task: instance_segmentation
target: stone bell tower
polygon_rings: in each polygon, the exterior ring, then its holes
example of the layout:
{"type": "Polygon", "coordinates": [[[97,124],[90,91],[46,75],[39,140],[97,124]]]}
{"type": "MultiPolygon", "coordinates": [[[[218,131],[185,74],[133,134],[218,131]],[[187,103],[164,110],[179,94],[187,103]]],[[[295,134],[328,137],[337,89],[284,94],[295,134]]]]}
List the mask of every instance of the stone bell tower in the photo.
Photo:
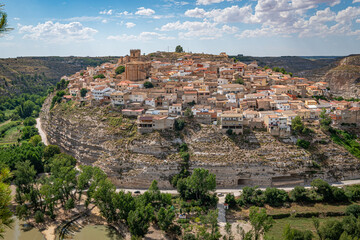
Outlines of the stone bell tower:
{"type": "Polygon", "coordinates": [[[130,52],[130,60],[131,62],[136,61],[140,61],[141,51],[140,49],[131,49],[130,52]]]}

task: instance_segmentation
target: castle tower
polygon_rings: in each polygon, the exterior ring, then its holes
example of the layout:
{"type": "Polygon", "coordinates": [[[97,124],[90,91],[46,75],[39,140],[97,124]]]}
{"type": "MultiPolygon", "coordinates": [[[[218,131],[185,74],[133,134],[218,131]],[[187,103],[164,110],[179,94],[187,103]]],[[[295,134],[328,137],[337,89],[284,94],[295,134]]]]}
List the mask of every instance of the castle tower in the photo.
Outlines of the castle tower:
{"type": "Polygon", "coordinates": [[[140,61],[141,51],[140,49],[131,49],[130,52],[130,59],[131,63],[133,61],[140,61]]]}

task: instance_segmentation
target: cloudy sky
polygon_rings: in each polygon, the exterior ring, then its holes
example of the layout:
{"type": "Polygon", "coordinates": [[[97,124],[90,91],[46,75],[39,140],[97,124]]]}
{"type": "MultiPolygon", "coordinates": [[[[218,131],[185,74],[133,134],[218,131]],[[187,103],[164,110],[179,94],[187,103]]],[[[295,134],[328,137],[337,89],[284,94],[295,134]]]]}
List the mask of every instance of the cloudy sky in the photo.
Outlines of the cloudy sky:
{"type": "Polygon", "coordinates": [[[5,10],[8,14],[9,25],[15,29],[0,39],[0,57],[35,56],[119,56],[127,54],[131,48],[140,48],[143,53],[172,50],[179,44],[187,51],[213,53],[217,54],[224,51],[230,54],[240,54],[258,56],[273,56],[296,55],[304,56],[325,55],[344,55],[360,53],[360,0],[156,0],[60,0],[0,0],[5,6],[5,10]]]}

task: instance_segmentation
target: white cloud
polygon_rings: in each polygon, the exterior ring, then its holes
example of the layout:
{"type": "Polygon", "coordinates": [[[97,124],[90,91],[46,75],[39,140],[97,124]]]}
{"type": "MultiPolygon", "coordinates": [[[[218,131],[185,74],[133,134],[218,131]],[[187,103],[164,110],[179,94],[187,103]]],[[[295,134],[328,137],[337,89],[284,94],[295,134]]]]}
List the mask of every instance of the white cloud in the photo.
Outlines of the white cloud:
{"type": "Polygon", "coordinates": [[[12,19],[16,20],[14,21],[19,21],[21,19],[17,17],[16,17],[12,19]]]}
{"type": "Polygon", "coordinates": [[[197,8],[185,11],[185,16],[189,17],[200,18],[208,18],[213,20],[217,22],[227,23],[230,22],[242,22],[246,23],[253,22],[253,20],[252,9],[250,5],[242,7],[240,7],[236,5],[222,9],[214,9],[210,11],[206,12],[205,10],[201,8],[197,8]]]}
{"type": "Polygon", "coordinates": [[[360,19],[358,19],[357,18],[356,23],[360,23],[360,19]]]}
{"type": "Polygon", "coordinates": [[[138,7],[138,11],[134,14],[139,15],[146,16],[150,16],[156,13],[155,12],[155,11],[149,8],[140,7],[139,9],[138,7]]]}
{"type": "Polygon", "coordinates": [[[77,22],[86,22],[99,21],[103,19],[102,17],[96,16],[98,17],[88,16],[82,16],[80,17],[75,17],[64,19],[58,19],[59,21],[66,20],[64,21],[77,22]]]}
{"type": "Polygon", "coordinates": [[[106,19],[102,20],[102,23],[108,23],[108,21],[109,20],[106,19]]]}
{"type": "Polygon", "coordinates": [[[225,34],[233,34],[238,31],[238,27],[232,27],[225,25],[220,28],[218,27],[218,23],[206,21],[200,22],[196,22],[186,21],[182,23],[179,21],[175,22],[164,24],[160,29],[160,31],[180,31],[179,36],[180,38],[187,39],[199,38],[200,39],[216,39],[221,37],[225,34]]]}
{"type": "Polygon", "coordinates": [[[111,9],[107,11],[107,10],[100,11],[99,14],[106,15],[112,15],[113,14],[113,10],[111,9]]]}
{"type": "Polygon", "coordinates": [[[353,3],[360,3],[360,0],[353,0],[353,3]]]}
{"type": "MultiPolygon", "coordinates": [[[[360,16],[360,8],[354,7],[349,7],[336,13],[327,8],[323,10],[318,11],[307,19],[304,16],[299,10],[284,10],[276,12],[272,12],[266,11],[265,13],[257,12],[255,13],[256,17],[263,25],[259,28],[251,30],[246,30],[235,36],[241,38],[267,36],[284,36],[297,35],[300,37],[322,37],[322,38],[333,35],[354,36],[360,35],[360,30],[352,30],[352,24],[354,20],[360,16]]],[[[337,1],[331,1],[330,4],[335,4],[337,1]]]]}
{"type": "Polygon", "coordinates": [[[127,28],[132,28],[136,26],[136,24],[131,22],[128,22],[125,24],[127,28]]]}
{"type": "Polygon", "coordinates": [[[204,18],[206,13],[207,12],[203,9],[199,8],[196,7],[195,9],[191,9],[186,11],[185,14],[185,16],[189,17],[198,18],[204,18]]]}
{"type": "Polygon", "coordinates": [[[335,12],[332,12],[329,7],[324,10],[320,10],[316,12],[316,14],[309,19],[310,24],[314,22],[327,22],[335,20],[336,15],[335,12]]]}
{"type": "Polygon", "coordinates": [[[126,11],[118,13],[118,16],[128,16],[133,15],[133,13],[129,13],[128,11],[126,11]]]}
{"type": "Polygon", "coordinates": [[[149,41],[154,39],[167,40],[176,39],[173,37],[167,36],[167,35],[154,32],[143,32],[138,35],[129,35],[125,34],[119,35],[114,36],[114,35],[107,37],[108,40],[125,41],[149,41]]]}
{"type": "Polygon", "coordinates": [[[19,33],[24,34],[23,38],[26,39],[41,40],[45,40],[57,42],[72,41],[77,41],[92,40],[94,35],[99,31],[95,29],[83,26],[80,22],[73,22],[66,24],[62,24],[58,22],[54,23],[52,21],[48,21],[44,23],[40,23],[35,26],[31,25],[21,26],[19,29],[19,33]]]}
{"type": "Polygon", "coordinates": [[[358,16],[360,16],[360,8],[358,7],[349,7],[341,11],[339,11],[336,17],[336,21],[344,24],[349,22],[356,18],[358,16]]]}
{"type": "Polygon", "coordinates": [[[197,0],[196,4],[199,5],[209,5],[211,4],[223,2],[225,0],[197,0]]]}

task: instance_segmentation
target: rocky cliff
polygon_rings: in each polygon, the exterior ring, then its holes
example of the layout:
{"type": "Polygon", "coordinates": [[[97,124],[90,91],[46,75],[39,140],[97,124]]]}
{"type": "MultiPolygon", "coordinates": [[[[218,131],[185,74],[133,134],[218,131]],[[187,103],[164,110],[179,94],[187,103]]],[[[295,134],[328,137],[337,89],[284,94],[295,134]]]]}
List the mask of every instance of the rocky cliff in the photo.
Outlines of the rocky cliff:
{"type": "Polygon", "coordinates": [[[330,70],[323,76],[322,80],[329,82],[331,92],[336,96],[341,96],[345,98],[360,98],[360,55],[353,55],[355,56],[350,56],[343,59],[339,61],[338,65],[330,70]]]}
{"type": "MultiPolygon", "coordinates": [[[[114,109],[107,107],[100,108],[92,107],[80,107],[72,102],[61,104],[49,111],[50,97],[45,102],[41,116],[43,127],[47,134],[50,143],[59,145],[66,152],[74,156],[83,164],[91,164],[101,167],[109,176],[117,186],[131,188],[147,188],[153,179],[158,180],[160,188],[170,188],[169,178],[178,172],[179,159],[178,145],[185,141],[189,146],[191,169],[200,167],[205,168],[216,174],[219,188],[234,188],[246,185],[275,186],[284,186],[309,183],[313,179],[319,177],[331,181],[360,178],[360,167],[359,160],[350,155],[345,149],[328,141],[328,137],[320,132],[313,136],[315,151],[310,152],[299,148],[294,144],[278,140],[264,132],[249,132],[241,136],[231,138],[219,132],[216,126],[195,125],[189,121],[187,128],[180,132],[166,131],[140,135],[136,130],[135,120],[124,117],[114,109]],[[323,144],[317,143],[320,138],[323,144]]],[[[287,139],[288,142],[294,141],[294,139],[287,139]]]]}

